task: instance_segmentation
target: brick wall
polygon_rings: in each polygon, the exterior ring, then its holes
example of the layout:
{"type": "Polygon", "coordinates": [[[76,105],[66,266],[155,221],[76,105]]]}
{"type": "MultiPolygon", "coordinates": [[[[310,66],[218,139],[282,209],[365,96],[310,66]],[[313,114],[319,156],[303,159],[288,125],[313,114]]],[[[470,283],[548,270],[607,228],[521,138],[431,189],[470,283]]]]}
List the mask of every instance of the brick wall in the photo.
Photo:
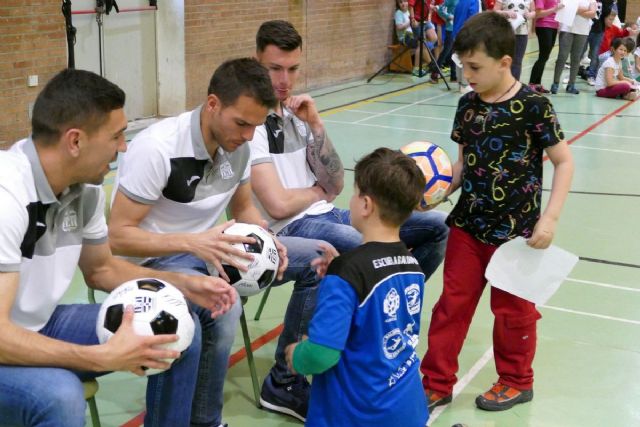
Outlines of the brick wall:
{"type": "Polygon", "coordinates": [[[30,125],[28,114],[29,106],[35,99],[39,91],[54,74],[65,67],[67,62],[65,30],[60,1],[40,0],[1,0],[0,5],[0,147],[10,144],[24,137],[29,133],[30,125]],[[27,87],[27,75],[39,75],[39,83],[38,87],[27,87]]]}
{"type": "Polygon", "coordinates": [[[626,13],[626,21],[629,22],[635,22],[638,17],[640,17],[640,0],[627,0],[626,13]]]}
{"type": "MultiPolygon", "coordinates": [[[[213,70],[227,58],[253,55],[255,51],[255,34],[262,21],[273,19],[285,19],[291,21],[302,34],[304,54],[298,89],[306,90],[369,75],[383,65],[389,54],[386,47],[391,40],[394,0],[214,0],[185,0],[185,45],[187,104],[190,108],[202,102],[213,70]]],[[[42,0],[0,0],[0,145],[7,145],[27,135],[30,128],[28,109],[39,91],[56,72],[66,67],[66,37],[60,1],[42,0]],[[27,77],[36,73],[39,77],[39,87],[27,88],[27,77]]]]}
{"type": "Polygon", "coordinates": [[[262,21],[274,19],[284,19],[293,23],[303,37],[303,56],[302,71],[298,84],[298,90],[307,90],[372,74],[383,65],[388,54],[386,47],[391,40],[392,21],[394,0],[325,0],[321,1],[303,0],[218,0],[214,2],[203,0],[185,0],[185,38],[187,105],[190,108],[203,101],[211,74],[219,64],[228,58],[253,55],[255,51],[255,34],[262,21]]]}

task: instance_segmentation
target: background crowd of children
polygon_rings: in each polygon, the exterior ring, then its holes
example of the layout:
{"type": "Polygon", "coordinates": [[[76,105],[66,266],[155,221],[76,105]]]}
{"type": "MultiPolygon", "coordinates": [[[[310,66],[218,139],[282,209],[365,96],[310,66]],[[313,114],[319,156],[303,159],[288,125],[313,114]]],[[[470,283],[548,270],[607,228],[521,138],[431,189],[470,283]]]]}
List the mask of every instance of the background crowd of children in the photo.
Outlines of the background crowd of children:
{"type": "Polygon", "coordinates": [[[535,32],[538,40],[538,56],[529,76],[529,86],[536,92],[558,94],[564,69],[569,67],[569,75],[562,80],[568,94],[579,94],[580,90],[575,86],[578,76],[596,89],[596,96],[613,98],[634,99],[640,94],[640,53],[638,28],[640,21],[625,23],[626,0],[578,0],[578,7],[571,25],[558,23],[556,13],[564,8],[563,0],[424,0],[424,9],[422,0],[396,0],[395,24],[398,41],[415,50],[414,75],[422,76],[429,72],[431,81],[436,82],[440,76],[426,48],[431,50],[438,66],[444,74],[449,73],[450,82],[458,82],[461,94],[470,91],[461,69],[456,63],[451,47],[460,28],[472,16],[484,10],[493,10],[509,19],[516,35],[516,49],[512,65],[512,75],[521,80],[522,64],[530,33],[535,32]],[[555,45],[558,39],[558,51],[550,88],[546,89],[542,83],[545,66],[555,45]],[[419,46],[420,34],[424,34],[425,46],[423,50],[423,70],[419,69],[419,46]]]}

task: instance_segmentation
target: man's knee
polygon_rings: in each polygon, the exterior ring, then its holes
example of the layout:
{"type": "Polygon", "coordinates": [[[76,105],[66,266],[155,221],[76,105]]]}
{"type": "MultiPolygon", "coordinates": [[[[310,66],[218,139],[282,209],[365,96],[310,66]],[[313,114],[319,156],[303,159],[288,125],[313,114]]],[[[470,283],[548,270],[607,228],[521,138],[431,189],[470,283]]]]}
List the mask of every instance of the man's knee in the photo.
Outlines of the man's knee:
{"type": "Polygon", "coordinates": [[[72,427],[82,427],[85,423],[86,402],[84,398],[84,389],[79,379],[72,372],[59,370],[60,374],[54,374],[54,378],[50,378],[50,384],[55,384],[55,387],[43,387],[37,391],[37,403],[35,403],[32,421],[36,425],[46,420],[48,425],[56,425],[72,427]]]}

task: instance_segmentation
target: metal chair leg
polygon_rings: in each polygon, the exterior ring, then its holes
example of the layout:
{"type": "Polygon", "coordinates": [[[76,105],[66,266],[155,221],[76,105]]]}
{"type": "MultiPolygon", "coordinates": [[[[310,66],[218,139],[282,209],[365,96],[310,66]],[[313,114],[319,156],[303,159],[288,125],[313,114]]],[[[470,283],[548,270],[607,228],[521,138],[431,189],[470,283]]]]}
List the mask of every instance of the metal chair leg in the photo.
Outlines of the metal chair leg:
{"type": "Polygon", "coordinates": [[[87,399],[87,401],[89,408],[93,427],[101,427],[101,425],[97,407],[95,399],[95,397],[90,397],[92,398],[87,399]]]}
{"type": "Polygon", "coordinates": [[[247,362],[249,366],[250,374],[253,388],[255,403],[258,408],[261,408],[260,401],[260,386],[256,371],[252,348],[251,347],[251,340],[249,335],[248,328],[244,311],[244,304],[247,299],[242,297],[243,309],[240,319],[240,323],[242,330],[243,337],[247,358],[247,362]]]}
{"type": "Polygon", "coordinates": [[[265,304],[269,296],[270,290],[271,292],[271,287],[268,287],[263,293],[259,306],[254,317],[254,320],[259,320],[265,304]]]}

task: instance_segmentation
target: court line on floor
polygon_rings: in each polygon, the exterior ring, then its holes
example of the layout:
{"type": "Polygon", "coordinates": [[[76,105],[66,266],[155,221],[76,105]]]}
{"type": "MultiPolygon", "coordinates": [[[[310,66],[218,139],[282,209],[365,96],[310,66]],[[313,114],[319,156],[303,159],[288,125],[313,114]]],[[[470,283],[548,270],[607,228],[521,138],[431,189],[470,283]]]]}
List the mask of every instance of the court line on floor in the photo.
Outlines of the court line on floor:
{"type": "Polygon", "coordinates": [[[614,265],[618,266],[636,268],[640,268],[640,265],[636,264],[626,263],[614,261],[605,260],[601,259],[585,257],[579,257],[581,261],[582,261],[605,264],[610,265],[614,265]]]}
{"type": "Polygon", "coordinates": [[[394,126],[383,125],[364,123],[360,123],[340,121],[334,120],[326,119],[322,121],[327,123],[342,124],[363,126],[380,128],[396,130],[409,131],[421,132],[426,133],[433,133],[438,134],[449,135],[452,133],[449,131],[438,131],[422,129],[412,128],[406,128],[394,126]]]}
{"type": "Polygon", "coordinates": [[[631,151],[625,150],[612,149],[604,148],[591,147],[581,146],[575,146],[572,148],[577,149],[585,150],[600,151],[627,154],[636,155],[640,155],[640,152],[631,151]]]}
{"type": "MultiPolygon", "coordinates": [[[[601,133],[595,133],[591,132],[590,134],[589,132],[589,136],[594,136],[609,137],[614,138],[633,139],[640,139],[640,136],[632,136],[620,135],[601,133]]],[[[577,134],[581,132],[579,131],[572,131],[564,130],[564,133],[577,134]]]]}
{"type": "Polygon", "coordinates": [[[640,292],[640,288],[634,288],[606,283],[579,279],[571,278],[567,278],[566,281],[568,282],[584,284],[613,289],[634,292],[640,292]]]}
{"type": "MultiPolygon", "coordinates": [[[[452,394],[452,401],[456,399],[457,397],[493,357],[493,348],[491,345],[485,352],[468,371],[454,386],[452,394]]],[[[428,424],[429,427],[444,411],[449,405],[437,407],[430,413],[428,424]]]]}
{"type": "Polygon", "coordinates": [[[409,108],[420,103],[429,101],[434,100],[446,96],[450,95],[450,92],[446,92],[441,94],[423,99],[409,104],[398,107],[386,112],[377,113],[354,122],[352,124],[361,124],[363,121],[373,119],[382,116],[390,114],[403,109],[409,108]]]}
{"type": "Polygon", "coordinates": [[[592,317],[600,319],[617,321],[619,322],[637,325],[640,325],[640,320],[635,320],[605,315],[587,312],[559,307],[555,306],[543,305],[537,307],[541,308],[548,309],[567,313],[580,315],[588,317],[592,317]]]}

